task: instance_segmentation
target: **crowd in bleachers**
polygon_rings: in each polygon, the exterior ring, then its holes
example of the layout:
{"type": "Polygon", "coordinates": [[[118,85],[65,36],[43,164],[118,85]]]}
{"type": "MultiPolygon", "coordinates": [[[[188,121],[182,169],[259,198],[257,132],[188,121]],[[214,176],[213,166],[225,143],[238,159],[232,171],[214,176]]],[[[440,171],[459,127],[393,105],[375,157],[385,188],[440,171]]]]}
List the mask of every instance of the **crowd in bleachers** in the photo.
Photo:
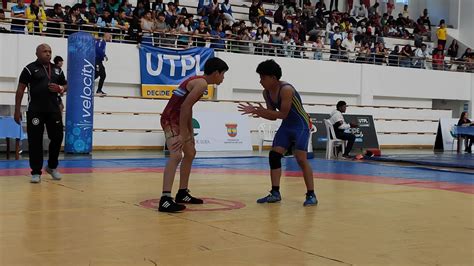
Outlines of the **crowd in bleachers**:
{"type": "Polygon", "coordinates": [[[313,5],[307,0],[300,8],[295,0],[278,1],[278,9],[265,9],[261,0],[253,0],[248,10],[248,21],[234,19],[232,4],[229,0],[199,0],[191,13],[176,0],[166,3],[161,0],[137,0],[137,6],[133,6],[126,0],[83,0],[72,6],[63,6],[59,3],[47,9],[40,0],[34,0],[27,6],[20,0],[11,9],[11,31],[19,33],[25,32],[25,26],[28,33],[50,35],[67,36],[79,30],[92,32],[97,35],[106,32],[111,32],[116,40],[148,43],[161,46],[172,46],[176,44],[180,47],[209,45],[213,48],[236,52],[295,57],[311,57],[318,60],[323,59],[323,52],[330,55],[328,60],[394,65],[424,68],[427,60],[432,61],[433,69],[443,69],[447,67],[445,60],[446,55],[456,61],[469,63],[462,66],[472,71],[473,56],[469,49],[461,57],[455,43],[446,48],[446,26],[442,20],[437,33],[438,44],[432,50],[423,43],[431,41],[431,23],[427,9],[415,20],[409,17],[408,5],[396,16],[392,15],[392,8],[382,15],[379,11],[379,3],[366,7],[367,1],[355,0],[346,12],[327,8],[323,0],[313,5]],[[403,47],[385,47],[384,38],[399,38],[413,41],[413,45],[408,44],[403,47]]]}

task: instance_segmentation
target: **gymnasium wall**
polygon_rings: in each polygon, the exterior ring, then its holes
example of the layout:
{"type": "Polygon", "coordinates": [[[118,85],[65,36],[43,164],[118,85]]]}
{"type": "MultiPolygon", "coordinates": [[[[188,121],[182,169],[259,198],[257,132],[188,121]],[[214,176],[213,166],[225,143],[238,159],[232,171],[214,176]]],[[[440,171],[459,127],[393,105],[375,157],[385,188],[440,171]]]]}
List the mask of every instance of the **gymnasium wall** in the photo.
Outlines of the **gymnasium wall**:
{"type": "MultiPolygon", "coordinates": [[[[273,58],[281,65],[284,73],[282,79],[292,82],[301,93],[304,103],[323,104],[325,106],[305,106],[309,112],[330,112],[338,100],[345,100],[350,105],[363,105],[392,106],[381,113],[380,109],[357,107],[350,107],[348,113],[374,114],[379,135],[379,140],[382,145],[429,145],[434,143],[434,137],[419,134],[429,132],[436,133],[436,120],[441,117],[452,117],[452,112],[421,109],[392,108],[401,107],[432,108],[433,100],[440,99],[459,102],[460,107],[465,102],[472,102],[474,93],[474,74],[447,72],[379,66],[284,58],[273,58]],[[393,130],[413,132],[407,135],[389,135],[393,130]],[[423,131],[417,134],[416,130],[423,131]]],[[[24,66],[36,59],[35,54],[36,46],[41,43],[51,44],[53,55],[60,55],[67,61],[67,39],[8,34],[0,34],[0,104],[14,104],[14,93],[18,77],[24,66]]],[[[228,62],[230,69],[224,81],[217,89],[217,100],[262,100],[259,78],[255,71],[257,64],[268,57],[217,52],[216,55],[228,62]]],[[[131,96],[139,96],[140,92],[139,86],[140,82],[138,52],[136,45],[109,43],[107,50],[109,61],[105,63],[107,71],[107,78],[104,90],[112,95],[131,96]]],[[[96,99],[95,111],[116,112],[124,111],[131,112],[150,111],[156,113],[162,111],[165,101],[145,101],[140,99],[104,97],[96,99]]],[[[138,142],[124,143],[123,132],[100,132],[95,133],[94,146],[120,145],[129,146],[161,146],[162,142],[156,143],[158,133],[154,132],[137,133],[132,131],[126,139],[138,142]],[[132,137],[133,133],[140,137],[132,137]]],[[[219,109],[231,111],[236,109],[234,104],[219,104],[201,103],[196,109],[219,109]]],[[[112,128],[112,126],[99,121],[111,121],[109,117],[96,118],[95,128],[112,128]]],[[[150,123],[143,122],[135,128],[149,129],[150,123]]],[[[131,113],[121,118],[117,117],[117,121],[125,119],[137,119],[131,113]]],[[[157,122],[159,118],[149,116],[143,120],[157,122]]],[[[121,122],[114,126],[117,130],[126,126],[121,122]]],[[[256,123],[262,121],[254,121],[251,129],[256,129],[256,123]]],[[[157,123],[152,129],[160,129],[157,123]]],[[[254,133],[254,145],[257,140],[254,133]]],[[[26,96],[22,103],[26,104],[26,96]]]]}
{"type": "MultiPolygon", "coordinates": [[[[472,74],[381,66],[285,58],[274,58],[282,67],[284,73],[282,79],[289,81],[304,95],[304,101],[310,103],[331,103],[341,98],[346,99],[352,104],[377,105],[377,99],[384,98],[383,105],[391,105],[390,99],[393,98],[393,105],[400,106],[426,107],[431,108],[432,99],[437,99],[471,101],[473,96],[472,74]]],[[[0,90],[14,90],[16,86],[16,80],[24,66],[35,60],[35,49],[37,45],[44,42],[52,45],[53,55],[61,55],[66,61],[64,66],[67,66],[67,39],[8,34],[0,34],[0,54],[2,59],[0,65],[0,90]]],[[[217,52],[216,55],[228,62],[230,69],[224,81],[217,90],[217,99],[255,100],[261,97],[261,88],[258,76],[255,72],[256,66],[268,57],[251,55],[217,52]]],[[[140,82],[138,52],[136,45],[127,44],[109,43],[107,49],[109,61],[105,63],[107,71],[106,90],[112,94],[132,96],[138,96],[140,82]]]]}

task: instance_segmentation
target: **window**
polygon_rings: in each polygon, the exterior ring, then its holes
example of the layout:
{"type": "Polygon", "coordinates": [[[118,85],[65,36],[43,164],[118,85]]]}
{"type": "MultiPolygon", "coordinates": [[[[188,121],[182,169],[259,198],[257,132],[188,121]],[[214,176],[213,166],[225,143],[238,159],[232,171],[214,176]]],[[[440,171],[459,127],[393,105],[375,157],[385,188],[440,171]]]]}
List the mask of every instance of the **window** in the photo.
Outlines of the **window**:
{"type": "Polygon", "coordinates": [[[409,4],[409,0],[396,0],[396,3],[408,5],[409,4]]]}

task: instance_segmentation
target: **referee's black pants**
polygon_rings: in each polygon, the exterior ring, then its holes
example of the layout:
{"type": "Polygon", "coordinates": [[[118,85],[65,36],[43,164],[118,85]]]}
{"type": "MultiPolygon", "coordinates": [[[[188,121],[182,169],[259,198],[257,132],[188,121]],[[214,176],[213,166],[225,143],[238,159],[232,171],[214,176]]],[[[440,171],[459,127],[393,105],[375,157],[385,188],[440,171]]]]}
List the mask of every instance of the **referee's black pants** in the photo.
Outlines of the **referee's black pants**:
{"type": "Polygon", "coordinates": [[[63,138],[63,126],[61,112],[37,112],[27,111],[27,130],[29,149],[29,161],[32,175],[36,174],[40,175],[42,174],[43,160],[43,135],[45,126],[50,140],[49,149],[48,167],[52,169],[56,169],[58,165],[58,158],[63,138]]]}
{"type": "Polygon", "coordinates": [[[103,92],[102,90],[106,77],[106,73],[105,68],[102,61],[98,61],[96,62],[95,79],[99,78],[98,87],[96,92],[99,93],[99,92],[103,92]]]}

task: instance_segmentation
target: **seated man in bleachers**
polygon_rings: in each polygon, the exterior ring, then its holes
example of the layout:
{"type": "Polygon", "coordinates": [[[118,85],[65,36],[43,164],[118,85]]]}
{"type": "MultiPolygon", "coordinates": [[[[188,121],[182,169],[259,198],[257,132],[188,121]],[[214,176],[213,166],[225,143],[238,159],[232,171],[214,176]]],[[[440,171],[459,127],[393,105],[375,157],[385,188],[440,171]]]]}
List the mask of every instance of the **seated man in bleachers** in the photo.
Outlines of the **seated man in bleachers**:
{"type": "Polygon", "coordinates": [[[350,158],[349,154],[351,150],[356,138],[354,134],[345,132],[348,129],[357,127],[357,125],[352,123],[349,124],[345,122],[342,114],[346,112],[347,105],[345,101],[339,101],[336,106],[338,108],[330,114],[330,123],[334,126],[334,130],[336,135],[335,137],[343,140],[347,140],[347,146],[345,147],[345,151],[342,156],[345,158],[350,158]]]}

